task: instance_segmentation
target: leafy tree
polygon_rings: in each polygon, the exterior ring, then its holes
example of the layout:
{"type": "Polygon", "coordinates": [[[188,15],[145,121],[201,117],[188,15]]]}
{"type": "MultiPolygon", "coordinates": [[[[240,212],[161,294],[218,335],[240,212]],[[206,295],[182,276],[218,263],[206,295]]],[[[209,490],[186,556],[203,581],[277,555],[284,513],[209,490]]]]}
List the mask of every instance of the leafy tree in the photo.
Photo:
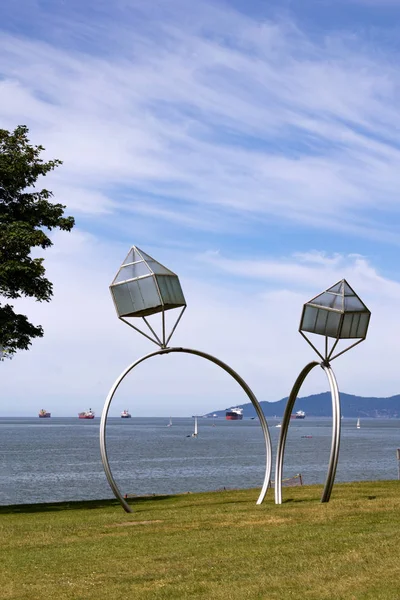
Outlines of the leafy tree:
{"type": "MultiPolygon", "coordinates": [[[[7,300],[17,299],[23,296],[32,297],[39,301],[49,301],[53,295],[52,284],[46,277],[42,258],[32,258],[31,250],[38,247],[45,249],[53,245],[48,235],[49,231],[56,228],[70,232],[74,225],[74,217],[64,217],[65,206],[51,202],[52,192],[46,189],[37,192],[35,185],[38,178],[45,175],[63,163],[59,159],[43,161],[40,157],[44,147],[29,145],[28,135],[29,129],[25,126],[19,126],[12,132],[0,128],[0,295],[7,300]]],[[[0,303],[0,357],[6,353],[10,356],[20,349],[28,349],[33,338],[44,336],[42,326],[30,323],[25,315],[16,313],[12,305],[0,303]]]]}

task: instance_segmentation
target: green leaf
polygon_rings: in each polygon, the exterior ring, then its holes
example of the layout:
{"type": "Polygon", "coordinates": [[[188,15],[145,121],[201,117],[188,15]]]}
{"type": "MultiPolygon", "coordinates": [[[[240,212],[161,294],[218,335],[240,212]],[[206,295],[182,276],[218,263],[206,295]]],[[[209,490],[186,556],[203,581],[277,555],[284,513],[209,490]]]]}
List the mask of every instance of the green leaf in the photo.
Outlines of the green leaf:
{"type": "MultiPolygon", "coordinates": [[[[45,277],[43,258],[32,258],[31,253],[33,248],[46,249],[53,244],[47,233],[54,228],[70,232],[74,225],[74,217],[64,215],[65,206],[51,202],[54,193],[46,189],[35,190],[36,181],[63,163],[58,159],[43,161],[41,154],[45,149],[41,146],[33,146],[29,143],[27,127],[20,125],[12,132],[0,128],[0,293],[4,298],[15,299],[24,296],[32,297],[39,301],[49,301],[53,293],[52,283],[45,277]]],[[[32,325],[24,315],[16,314],[11,305],[0,306],[0,345],[11,353],[19,349],[27,349],[34,337],[41,337],[43,333],[42,327],[32,325]]]]}

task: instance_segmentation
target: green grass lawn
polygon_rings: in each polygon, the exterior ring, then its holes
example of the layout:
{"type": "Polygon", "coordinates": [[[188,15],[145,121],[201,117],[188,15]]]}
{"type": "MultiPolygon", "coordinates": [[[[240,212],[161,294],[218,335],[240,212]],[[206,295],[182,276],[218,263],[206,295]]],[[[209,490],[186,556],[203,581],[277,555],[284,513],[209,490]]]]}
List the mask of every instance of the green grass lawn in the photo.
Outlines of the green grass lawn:
{"type": "Polygon", "coordinates": [[[107,501],[0,507],[0,600],[78,599],[183,599],[192,598],[217,599],[360,599],[381,600],[400,599],[400,481],[336,484],[329,504],[320,504],[321,486],[308,486],[284,489],[284,505],[275,506],[271,489],[263,506],[254,505],[258,495],[256,489],[135,499],[131,501],[135,513],[126,514],[115,501],[107,501]]]}

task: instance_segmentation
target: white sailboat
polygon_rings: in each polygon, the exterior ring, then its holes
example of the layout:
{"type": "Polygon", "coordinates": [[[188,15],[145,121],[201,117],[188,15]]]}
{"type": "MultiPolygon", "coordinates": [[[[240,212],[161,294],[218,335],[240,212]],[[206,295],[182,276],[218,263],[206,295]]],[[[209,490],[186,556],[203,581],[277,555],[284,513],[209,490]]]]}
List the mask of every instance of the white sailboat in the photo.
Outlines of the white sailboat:
{"type": "Polygon", "coordinates": [[[197,416],[195,416],[194,419],[194,432],[192,433],[192,437],[197,437],[198,433],[198,427],[197,420],[197,416]]]}
{"type": "Polygon", "coordinates": [[[360,417],[359,419],[358,417],[357,422],[356,428],[359,429],[360,429],[360,417]]]}
{"type": "Polygon", "coordinates": [[[167,427],[171,427],[172,425],[172,419],[170,416],[169,423],[168,422],[167,427]]]}

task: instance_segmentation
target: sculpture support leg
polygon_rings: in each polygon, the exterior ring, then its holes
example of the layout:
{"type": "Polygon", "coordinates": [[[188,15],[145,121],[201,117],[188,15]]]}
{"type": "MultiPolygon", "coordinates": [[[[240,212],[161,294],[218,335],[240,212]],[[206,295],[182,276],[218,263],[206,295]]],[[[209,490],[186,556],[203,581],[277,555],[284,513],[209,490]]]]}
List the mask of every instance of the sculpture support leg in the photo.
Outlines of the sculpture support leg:
{"type": "Polygon", "coordinates": [[[320,363],[313,361],[304,368],[299,375],[292,389],[286,405],[281,426],[276,459],[275,486],[275,504],[282,504],[282,479],[283,467],[284,453],[287,434],[290,422],[290,419],[294,405],[301,387],[308,374],[313,368],[320,363]]]}
{"type": "Polygon", "coordinates": [[[113,385],[106,399],[102,414],[100,426],[100,447],[103,466],[110,486],[126,512],[132,512],[132,510],[121,494],[115,481],[112,474],[108,459],[106,445],[106,427],[108,411],[115,393],[123,379],[128,375],[131,370],[142,362],[154,356],[172,353],[183,353],[196,355],[212,362],[224,370],[233,377],[242,388],[252,403],[255,409],[261,425],[264,439],[266,454],[266,467],[263,485],[258,499],[256,504],[261,504],[264,499],[270,483],[272,464],[272,446],[267,423],[265,416],[257,399],[247,384],[231,367],[209,354],[197,350],[186,348],[177,347],[175,348],[166,348],[155,351],[139,359],[129,366],[117,379],[113,385]]]}
{"type": "Polygon", "coordinates": [[[332,399],[332,411],[333,415],[332,432],[332,437],[330,458],[327,476],[325,485],[321,500],[321,502],[327,502],[329,501],[333,486],[338,462],[340,444],[341,420],[340,397],[337,382],[333,371],[329,364],[321,364],[321,366],[325,372],[328,378],[332,399]]]}
{"type": "Polygon", "coordinates": [[[282,481],[284,454],[286,440],[292,411],[302,385],[307,376],[312,369],[319,364],[326,373],[330,387],[332,402],[333,420],[331,450],[327,476],[321,500],[321,502],[328,502],[330,497],[335,477],[339,453],[340,439],[340,429],[341,425],[340,416],[340,398],[337,383],[332,369],[329,364],[320,363],[313,361],[304,367],[294,384],[287,402],[282,422],[278,445],[276,461],[275,484],[275,504],[282,504],[282,481]]]}

